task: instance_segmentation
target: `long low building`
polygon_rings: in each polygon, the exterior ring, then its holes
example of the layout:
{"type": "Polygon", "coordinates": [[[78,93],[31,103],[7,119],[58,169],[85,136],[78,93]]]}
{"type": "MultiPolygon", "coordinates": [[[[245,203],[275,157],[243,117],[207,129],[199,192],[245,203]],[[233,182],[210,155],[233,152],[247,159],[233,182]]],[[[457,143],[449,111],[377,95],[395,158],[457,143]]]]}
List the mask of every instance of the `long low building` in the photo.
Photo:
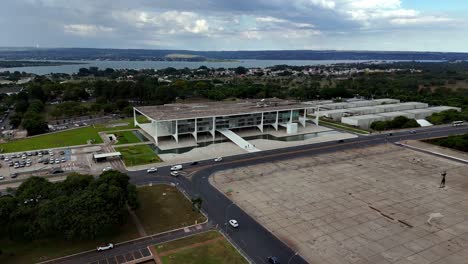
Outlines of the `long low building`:
{"type": "Polygon", "coordinates": [[[276,99],[248,100],[229,102],[212,102],[188,104],[169,104],[157,106],[152,106],[134,107],[134,123],[152,137],[157,145],[160,139],[168,137],[172,138],[179,143],[179,137],[186,136],[192,136],[197,143],[200,135],[211,135],[215,139],[216,133],[225,130],[239,129],[257,127],[262,133],[265,126],[272,126],[277,130],[283,127],[289,135],[297,132],[297,123],[305,127],[307,110],[315,106],[294,101],[276,99]]]}
{"type": "Polygon", "coordinates": [[[369,129],[371,124],[376,121],[385,121],[386,117],[378,115],[360,115],[362,116],[357,116],[343,117],[341,120],[342,123],[357,127],[364,129],[369,129]]]}
{"type": "MultiPolygon", "coordinates": [[[[389,121],[399,116],[403,116],[412,119],[420,120],[426,118],[434,113],[438,113],[449,110],[455,110],[460,112],[461,108],[446,106],[436,106],[438,107],[421,108],[399,111],[378,113],[374,114],[366,115],[359,115],[344,117],[340,118],[342,123],[350,125],[364,129],[369,129],[372,123],[378,121],[389,121]]],[[[409,103],[406,107],[421,107],[428,104],[420,103],[409,103]]]]}

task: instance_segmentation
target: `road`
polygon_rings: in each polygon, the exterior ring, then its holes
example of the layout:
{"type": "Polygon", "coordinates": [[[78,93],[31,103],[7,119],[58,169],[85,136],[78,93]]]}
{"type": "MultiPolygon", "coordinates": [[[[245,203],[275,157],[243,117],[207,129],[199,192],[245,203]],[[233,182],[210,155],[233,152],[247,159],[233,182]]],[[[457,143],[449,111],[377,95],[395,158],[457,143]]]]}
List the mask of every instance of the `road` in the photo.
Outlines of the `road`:
{"type": "MultiPolygon", "coordinates": [[[[202,206],[204,211],[208,216],[212,225],[222,229],[243,253],[247,255],[253,263],[265,263],[268,256],[277,256],[281,263],[308,263],[299,256],[295,256],[295,251],[282,242],[215,188],[208,181],[210,175],[217,171],[264,163],[315,155],[331,152],[341,151],[354,148],[367,147],[382,144],[394,143],[400,141],[421,139],[468,133],[468,126],[453,127],[449,126],[439,126],[438,127],[418,128],[414,134],[407,131],[393,132],[391,136],[384,134],[378,134],[367,136],[362,136],[342,142],[337,141],[298,146],[226,157],[222,162],[216,163],[211,160],[200,161],[197,165],[183,164],[185,170],[190,177],[181,177],[175,178],[168,176],[170,172],[170,167],[161,167],[156,174],[149,174],[145,171],[129,172],[130,181],[137,185],[145,185],[150,183],[165,182],[175,183],[191,197],[200,197],[204,200],[202,206]],[[235,229],[225,225],[227,219],[236,219],[239,223],[239,228],[235,229]]],[[[101,259],[103,253],[87,252],[58,263],[79,263],[79,260],[101,259]]],[[[136,246],[126,245],[125,250],[137,249],[143,245],[151,245],[152,241],[143,241],[136,246]]]]}

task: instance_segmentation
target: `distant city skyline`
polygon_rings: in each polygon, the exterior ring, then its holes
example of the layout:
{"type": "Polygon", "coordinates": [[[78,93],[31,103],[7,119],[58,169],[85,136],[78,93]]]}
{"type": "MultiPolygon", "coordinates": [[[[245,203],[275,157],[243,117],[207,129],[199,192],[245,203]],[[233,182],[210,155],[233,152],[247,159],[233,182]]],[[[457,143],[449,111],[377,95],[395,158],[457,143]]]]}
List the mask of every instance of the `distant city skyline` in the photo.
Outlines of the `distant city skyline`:
{"type": "Polygon", "coordinates": [[[422,51],[468,52],[468,35],[465,30],[468,26],[468,19],[465,14],[468,10],[468,1],[458,0],[438,1],[434,0],[236,0],[161,0],[157,1],[141,0],[128,1],[116,0],[88,0],[74,1],[52,0],[3,0],[0,12],[0,22],[3,26],[0,30],[0,47],[75,47],[98,48],[218,50],[274,50],[301,49],[324,50],[422,51]]]}

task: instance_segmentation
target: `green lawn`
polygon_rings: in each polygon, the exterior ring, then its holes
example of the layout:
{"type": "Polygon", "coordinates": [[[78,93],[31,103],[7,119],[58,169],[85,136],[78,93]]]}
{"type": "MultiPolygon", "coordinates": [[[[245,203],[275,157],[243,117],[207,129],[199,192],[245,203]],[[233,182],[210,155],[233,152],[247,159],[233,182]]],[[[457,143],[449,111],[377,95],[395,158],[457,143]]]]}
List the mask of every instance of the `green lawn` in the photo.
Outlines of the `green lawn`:
{"type": "Polygon", "coordinates": [[[147,164],[160,162],[162,161],[154,152],[149,145],[137,145],[135,146],[121,147],[115,148],[115,150],[121,152],[124,162],[126,166],[134,166],[147,164]]]}
{"type": "Polygon", "coordinates": [[[26,138],[24,139],[11,141],[6,143],[0,144],[0,149],[3,149],[4,153],[24,151],[63,147],[81,145],[87,144],[88,140],[94,140],[94,143],[102,143],[102,139],[99,137],[98,132],[105,131],[111,131],[129,129],[134,128],[133,124],[131,119],[124,119],[113,121],[107,124],[101,124],[94,127],[92,126],[73,129],[60,132],[46,134],[38,136],[26,138]],[[128,125],[122,126],[111,126],[118,123],[128,123],[128,125]]]}
{"type": "Polygon", "coordinates": [[[192,210],[192,203],[181,193],[174,187],[166,185],[156,185],[149,187],[149,186],[138,188],[138,195],[140,202],[140,208],[135,212],[143,226],[147,234],[154,234],[191,225],[205,221],[205,217],[200,213],[192,210]]]}
{"type": "Polygon", "coordinates": [[[203,245],[194,246],[193,248],[189,248],[181,249],[181,248],[189,246],[195,243],[200,243],[223,236],[214,230],[209,232],[205,233],[154,246],[158,254],[162,254],[161,259],[164,264],[176,264],[180,263],[189,264],[216,264],[220,263],[225,264],[246,264],[248,263],[238,252],[232,245],[223,238],[219,240],[203,245]],[[164,252],[180,249],[182,250],[171,254],[165,255],[164,252]]]}
{"type": "Polygon", "coordinates": [[[130,240],[139,237],[138,232],[130,217],[128,217],[127,224],[119,228],[120,232],[103,236],[93,240],[78,240],[68,241],[61,239],[53,239],[30,241],[11,241],[4,238],[0,240],[0,248],[3,252],[0,256],[0,263],[7,264],[5,263],[25,264],[34,263],[72,254],[88,250],[92,250],[101,243],[107,242],[111,242],[115,243],[130,240]]]}
{"type": "Polygon", "coordinates": [[[122,132],[118,132],[112,133],[117,137],[117,141],[116,145],[128,144],[133,143],[138,143],[142,141],[131,131],[120,131],[122,132]]]}

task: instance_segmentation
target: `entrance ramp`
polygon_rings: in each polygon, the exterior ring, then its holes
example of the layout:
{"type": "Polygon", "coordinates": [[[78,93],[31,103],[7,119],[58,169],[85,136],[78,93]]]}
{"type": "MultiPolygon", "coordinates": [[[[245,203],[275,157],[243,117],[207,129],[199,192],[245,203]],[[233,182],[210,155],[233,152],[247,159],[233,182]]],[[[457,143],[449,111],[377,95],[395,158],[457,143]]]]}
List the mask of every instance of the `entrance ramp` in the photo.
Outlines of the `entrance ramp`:
{"type": "Polygon", "coordinates": [[[237,145],[241,148],[249,152],[255,152],[260,151],[259,149],[255,148],[255,146],[250,143],[232,131],[228,129],[218,129],[217,131],[222,134],[227,138],[237,145]]]}

